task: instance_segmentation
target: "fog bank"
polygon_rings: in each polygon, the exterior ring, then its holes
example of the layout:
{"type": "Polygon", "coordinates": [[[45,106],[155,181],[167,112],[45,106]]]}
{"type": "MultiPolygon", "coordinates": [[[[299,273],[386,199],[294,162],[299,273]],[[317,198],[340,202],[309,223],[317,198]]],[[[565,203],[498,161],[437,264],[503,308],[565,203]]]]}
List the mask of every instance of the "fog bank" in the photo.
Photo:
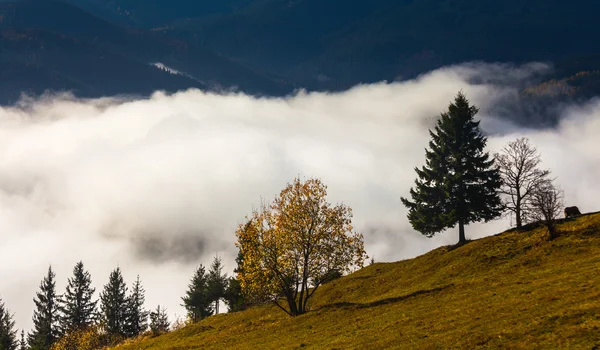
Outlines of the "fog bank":
{"type": "MultiPolygon", "coordinates": [[[[416,256],[439,246],[458,241],[455,229],[428,239],[411,229],[399,197],[406,196],[415,178],[414,167],[422,165],[430,127],[460,89],[481,109],[482,128],[489,137],[489,150],[498,150],[518,136],[528,136],[541,151],[544,167],[550,168],[565,191],[566,203],[590,212],[598,208],[594,200],[600,195],[600,158],[598,134],[600,130],[600,102],[594,100],[579,106],[562,106],[558,110],[561,122],[552,129],[525,129],[513,121],[531,116],[519,97],[518,88],[549,67],[537,63],[523,66],[467,64],[437,70],[411,81],[358,86],[343,93],[300,93],[286,98],[257,98],[239,94],[219,95],[194,90],[168,95],[158,92],[149,99],[131,100],[115,98],[81,100],[65,95],[23,101],[20,106],[0,109],[0,296],[16,316],[17,326],[30,329],[34,294],[50,263],[57,273],[59,294],[63,291],[74,264],[81,259],[90,271],[98,293],[107,280],[110,270],[120,265],[129,284],[138,273],[147,291],[147,308],[165,305],[172,315],[184,315],[179,301],[197,264],[209,264],[215,254],[222,256],[228,271],[234,268],[234,229],[262,198],[270,200],[295,176],[321,178],[329,187],[329,199],[353,207],[355,227],[365,234],[367,253],[379,261],[392,261],[416,256]]],[[[467,229],[467,238],[477,238],[500,232],[510,226],[506,219],[483,225],[473,225],[467,229]]]]}

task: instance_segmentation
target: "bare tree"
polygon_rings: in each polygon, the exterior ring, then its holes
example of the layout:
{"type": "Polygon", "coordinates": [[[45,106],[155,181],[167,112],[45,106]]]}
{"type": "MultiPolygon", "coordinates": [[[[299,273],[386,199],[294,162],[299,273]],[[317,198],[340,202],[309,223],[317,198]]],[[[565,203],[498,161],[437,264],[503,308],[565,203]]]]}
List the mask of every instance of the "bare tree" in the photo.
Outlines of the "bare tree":
{"type": "Polygon", "coordinates": [[[549,179],[540,184],[533,193],[531,197],[531,203],[533,208],[532,212],[532,216],[536,221],[540,221],[547,227],[549,236],[549,241],[557,237],[556,227],[556,221],[560,215],[563,209],[563,191],[554,185],[549,179]]]}
{"type": "Polygon", "coordinates": [[[543,183],[549,179],[550,171],[538,169],[541,162],[540,155],[536,148],[531,144],[527,138],[520,138],[506,145],[500,153],[496,153],[494,156],[499,167],[503,183],[500,192],[503,196],[503,202],[506,211],[515,217],[517,229],[532,220],[532,197],[534,193],[539,187],[543,183]]]}

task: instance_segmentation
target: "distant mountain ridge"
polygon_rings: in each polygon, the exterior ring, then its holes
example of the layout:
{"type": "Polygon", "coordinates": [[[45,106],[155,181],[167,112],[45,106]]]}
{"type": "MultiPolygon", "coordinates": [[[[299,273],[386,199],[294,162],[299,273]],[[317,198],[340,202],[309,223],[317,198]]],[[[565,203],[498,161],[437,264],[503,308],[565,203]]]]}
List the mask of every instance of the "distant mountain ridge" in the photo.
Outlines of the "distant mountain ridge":
{"type": "Polygon", "coordinates": [[[219,15],[230,13],[251,3],[254,0],[169,0],[66,0],[67,2],[87,10],[105,19],[133,27],[148,28],[158,27],[168,23],[185,18],[196,18],[214,15],[219,15]]]}
{"type": "Polygon", "coordinates": [[[74,3],[99,3],[126,10],[132,17],[153,19],[140,21],[139,25],[153,27],[166,34],[199,44],[215,52],[248,66],[272,72],[305,87],[319,89],[343,89],[358,83],[412,77],[440,66],[474,60],[507,62],[557,61],[583,55],[600,53],[595,39],[599,33],[596,17],[600,10],[600,2],[585,0],[564,1],[560,0],[418,0],[267,0],[179,1],[153,0],[146,2],[139,0],[69,0],[74,3]],[[176,19],[177,8],[186,10],[176,19]],[[165,9],[165,15],[161,17],[160,9],[165,9]]]}
{"type": "Polygon", "coordinates": [[[116,95],[147,95],[157,90],[176,91],[191,88],[210,89],[215,90],[237,88],[250,93],[282,94],[292,90],[291,86],[266,75],[246,68],[195,44],[140,29],[128,28],[105,21],[84,10],[62,1],[44,0],[25,0],[0,3],[0,96],[0,103],[14,103],[22,92],[37,95],[49,90],[56,91],[73,91],[77,96],[92,97],[116,95]],[[188,74],[175,75],[154,66],[156,62],[188,74]]]}
{"type": "Polygon", "coordinates": [[[116,94],[146,94],[155,90],[175,91],[191,87],[224,91],[234,90],[261,95],[285,95],[300,87],[310,90],[342,90],[357,84],[410,78],[442,66],[474,60],[517,63],[540,61],[555,63],[556,71],[547,81],[561,81],[572,98],[600,93],[596,75],[586,75],[586,80],[568,78],[580,73],[600,70],[600,48],[596,43],[599,33],[595,18],[600,11],[600,2],[584,0],[561,1],[555,0],[506,0],[501,2],[488,0],[133,0],[0,0],[0,77],[0,103],[12,102],[21,91],[38,94],[46,90],[70,90],[81,96],[102,96],[116,94]],[[156,69],[155,62],[186,74],[176,75],[156,69]]]}

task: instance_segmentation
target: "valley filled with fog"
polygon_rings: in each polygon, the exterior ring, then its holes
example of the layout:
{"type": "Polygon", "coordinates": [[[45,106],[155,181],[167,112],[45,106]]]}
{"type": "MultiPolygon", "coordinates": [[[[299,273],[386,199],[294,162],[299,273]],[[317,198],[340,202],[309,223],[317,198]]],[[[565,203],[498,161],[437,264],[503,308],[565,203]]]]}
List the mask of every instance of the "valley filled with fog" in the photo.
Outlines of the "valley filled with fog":
{"type": "MultiPolygon", "coordinates": [[[[399,197],[407,195],[415,177],[414,167],[423,165],[429,130],[460,89],[478,107],[482,130],[488,135],[488,151],[495,152],[517,137],[527,136],[542,154],[542,167],[550,169],[565,193],[565,205],[577,205],[584,212],[598,211],[600,167],[600,99],[551,106],[559,121],[551,126],[535,127],[521,121],[539,118],[520,96],[520,88],[535,75],[550,68],[540,63],[517,66],[493,64],[465,64],[442,68],[407,81],[361,85],[340,93],[298,92],[283,98],[254,97],[240,93],[222,94],[190,90],[170,95],[156,91],[149,99],[110,98],[82,100],[70,95],[49,95],[0,108],[0,232],[0,296],[14,314],[18,328],[30,329],[34,294],[50,263],[56,272],[60,294],[76,262],[83,259],[98,293],[113,268],[120,266],[129,285],[138,273],[146,289],[146,308],[165,305],[172,319],[185,316],[180,299],[194,270],[199,264],[209,264],[216,254],[222,257],[229,275],[235,266],[234,230],[262,200],[270,200],[295,177],[319,177],[328,187],[330,203],[343,202],[353,209],[355,228],[364,234],[367,254],[379,262],[406,259],[457,241],[456,229],[428,239],[411,228],[399,197]]],[[[511,227],[509,218],[467,227],[467,238],[475,239],[500,232],[511,227]]]]}

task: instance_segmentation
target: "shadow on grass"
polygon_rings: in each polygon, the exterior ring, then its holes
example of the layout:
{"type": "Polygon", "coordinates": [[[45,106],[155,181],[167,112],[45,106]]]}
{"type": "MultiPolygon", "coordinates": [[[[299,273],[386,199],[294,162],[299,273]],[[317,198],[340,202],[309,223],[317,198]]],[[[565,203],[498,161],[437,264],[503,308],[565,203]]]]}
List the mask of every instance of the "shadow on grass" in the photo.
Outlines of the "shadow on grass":
{"type": "Polygon", "coordinates": [[[462,243],[458,243],[453,245],[450,245],[446,246],[448,252],[452,251],[467,245],[470,243],[471,243],[475,240],[471,240],[469,239],[462,243]]]}
{"type": "Polygon", "coordinates": [[[454,286],[454,284],[449,284],[444,286],[431,289],[415,291],[415,292],[405,295],[397,297],[384,299],[369,303],[358,303],[344,302],[336,303],[325,305],[320,307],[319,310],[340,308],[343,309],[348,309],[352,308],[357,309],[375,307],[383,305],[395,303],[400,302],[419,296],[433,294],[437,293],[454,286]]]}

